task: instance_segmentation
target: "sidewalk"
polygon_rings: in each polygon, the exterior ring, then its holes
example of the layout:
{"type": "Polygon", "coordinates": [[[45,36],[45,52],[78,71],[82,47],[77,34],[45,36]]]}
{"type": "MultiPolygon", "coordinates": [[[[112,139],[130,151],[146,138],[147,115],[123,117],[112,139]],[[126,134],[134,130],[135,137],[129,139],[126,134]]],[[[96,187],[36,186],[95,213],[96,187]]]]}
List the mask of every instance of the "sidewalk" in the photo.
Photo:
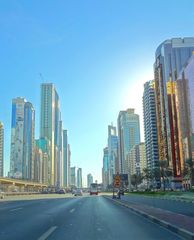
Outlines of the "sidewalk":
{"type": "Polygon", "coordinates": [[[186,239],[189,239],[194,240],[194,218],[187,216],[175,213],[158,208],[151,207],[147,205],[133,203],[122,200],[117,200],[113,199],[107,196],[105,197],[113,201],[118,204],[122,205],[139,214],[147,218],[153,222],[158,224],[174,232],[175,232],[186,239]]]}

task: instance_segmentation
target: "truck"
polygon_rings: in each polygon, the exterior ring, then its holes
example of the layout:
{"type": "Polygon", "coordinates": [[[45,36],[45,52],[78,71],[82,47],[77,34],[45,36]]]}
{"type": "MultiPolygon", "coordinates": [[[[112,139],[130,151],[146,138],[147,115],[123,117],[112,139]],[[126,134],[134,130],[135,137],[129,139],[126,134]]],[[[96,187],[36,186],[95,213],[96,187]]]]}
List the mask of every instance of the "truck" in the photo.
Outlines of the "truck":
{"type": "Polygon", "coordinates": [[[90,195],[98,195],[98,184],[96,183],[91,183],[90,188],[90,195]]]}

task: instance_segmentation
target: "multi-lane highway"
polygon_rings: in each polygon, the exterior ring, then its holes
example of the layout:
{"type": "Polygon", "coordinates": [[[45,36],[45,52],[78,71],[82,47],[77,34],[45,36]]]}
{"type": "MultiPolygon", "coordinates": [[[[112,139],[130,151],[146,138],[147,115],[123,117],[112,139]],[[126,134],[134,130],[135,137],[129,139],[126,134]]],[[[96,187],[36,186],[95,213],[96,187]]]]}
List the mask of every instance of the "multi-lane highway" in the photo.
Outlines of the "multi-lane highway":
{"type": "Polygon", "coordinates": [[[157,239],[166,240],[181,239],[179,236],[151,222],[132,212],[128,209],[116,204],[110,200],[105,198],[102,196],[86,196],[82,197],[76,197],[49,199],[10,201],[0,202],[0,240],[26,240],[37,239],[42,240],[46,239],[53,240],[65,239],[70,240],[103,240],[134,239],[153,240],[157,239]]]}

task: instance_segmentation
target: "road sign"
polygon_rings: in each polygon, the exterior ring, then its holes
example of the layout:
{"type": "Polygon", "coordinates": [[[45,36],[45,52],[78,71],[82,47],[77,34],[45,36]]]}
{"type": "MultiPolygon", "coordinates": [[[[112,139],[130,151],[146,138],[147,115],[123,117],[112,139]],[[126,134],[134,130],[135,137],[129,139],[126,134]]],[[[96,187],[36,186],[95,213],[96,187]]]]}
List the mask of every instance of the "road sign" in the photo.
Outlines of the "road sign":
{"type": "Polygon", "coordinates": [[[120,174],[121,180],[123,185],[128,186],[129,182],[128,184],[128,174],[120,174]]]}
{"type": "Polygon", "coordinates": [[[120,187],[121,183],[121,179],[119,174],[115,175],[114,176],[114,187],[120,187]]]}

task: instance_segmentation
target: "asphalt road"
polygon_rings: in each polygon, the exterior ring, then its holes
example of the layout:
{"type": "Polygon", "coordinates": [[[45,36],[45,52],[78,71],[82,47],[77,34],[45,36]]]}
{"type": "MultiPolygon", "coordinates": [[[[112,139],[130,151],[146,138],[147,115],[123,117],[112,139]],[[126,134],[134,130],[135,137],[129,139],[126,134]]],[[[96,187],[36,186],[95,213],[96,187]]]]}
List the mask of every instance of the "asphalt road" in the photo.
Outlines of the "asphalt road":
{"type": "Polygon", "coordinates": [[[166,240],[181,239],[179,236],[163,228],[132,212],[128,209],[112,202],[112,201],[101,196],[91,196],[86,197],[79,197],[55,199],[45,199],[22,201],[0,202],[0,240],[28,240],[35,239],[42,240],[46,239],[53,240],[65,239],[70,240],[116,240],[121,239],[142,240],[153,240],[157,239],[166,240]]]}
{"type": "Polygon", "coordinates": [[[191,203],[178,201],[163,199],[162,199],[155,197],[140,196],[133,194],[135,195],[129,195],[121,196],[121,199],[126,201],[134,203],[138,203],[148,205],[150,206],[159,208],[173,212],[185,215],[192,217],[194,217],[194,203],[191,203]]]}

